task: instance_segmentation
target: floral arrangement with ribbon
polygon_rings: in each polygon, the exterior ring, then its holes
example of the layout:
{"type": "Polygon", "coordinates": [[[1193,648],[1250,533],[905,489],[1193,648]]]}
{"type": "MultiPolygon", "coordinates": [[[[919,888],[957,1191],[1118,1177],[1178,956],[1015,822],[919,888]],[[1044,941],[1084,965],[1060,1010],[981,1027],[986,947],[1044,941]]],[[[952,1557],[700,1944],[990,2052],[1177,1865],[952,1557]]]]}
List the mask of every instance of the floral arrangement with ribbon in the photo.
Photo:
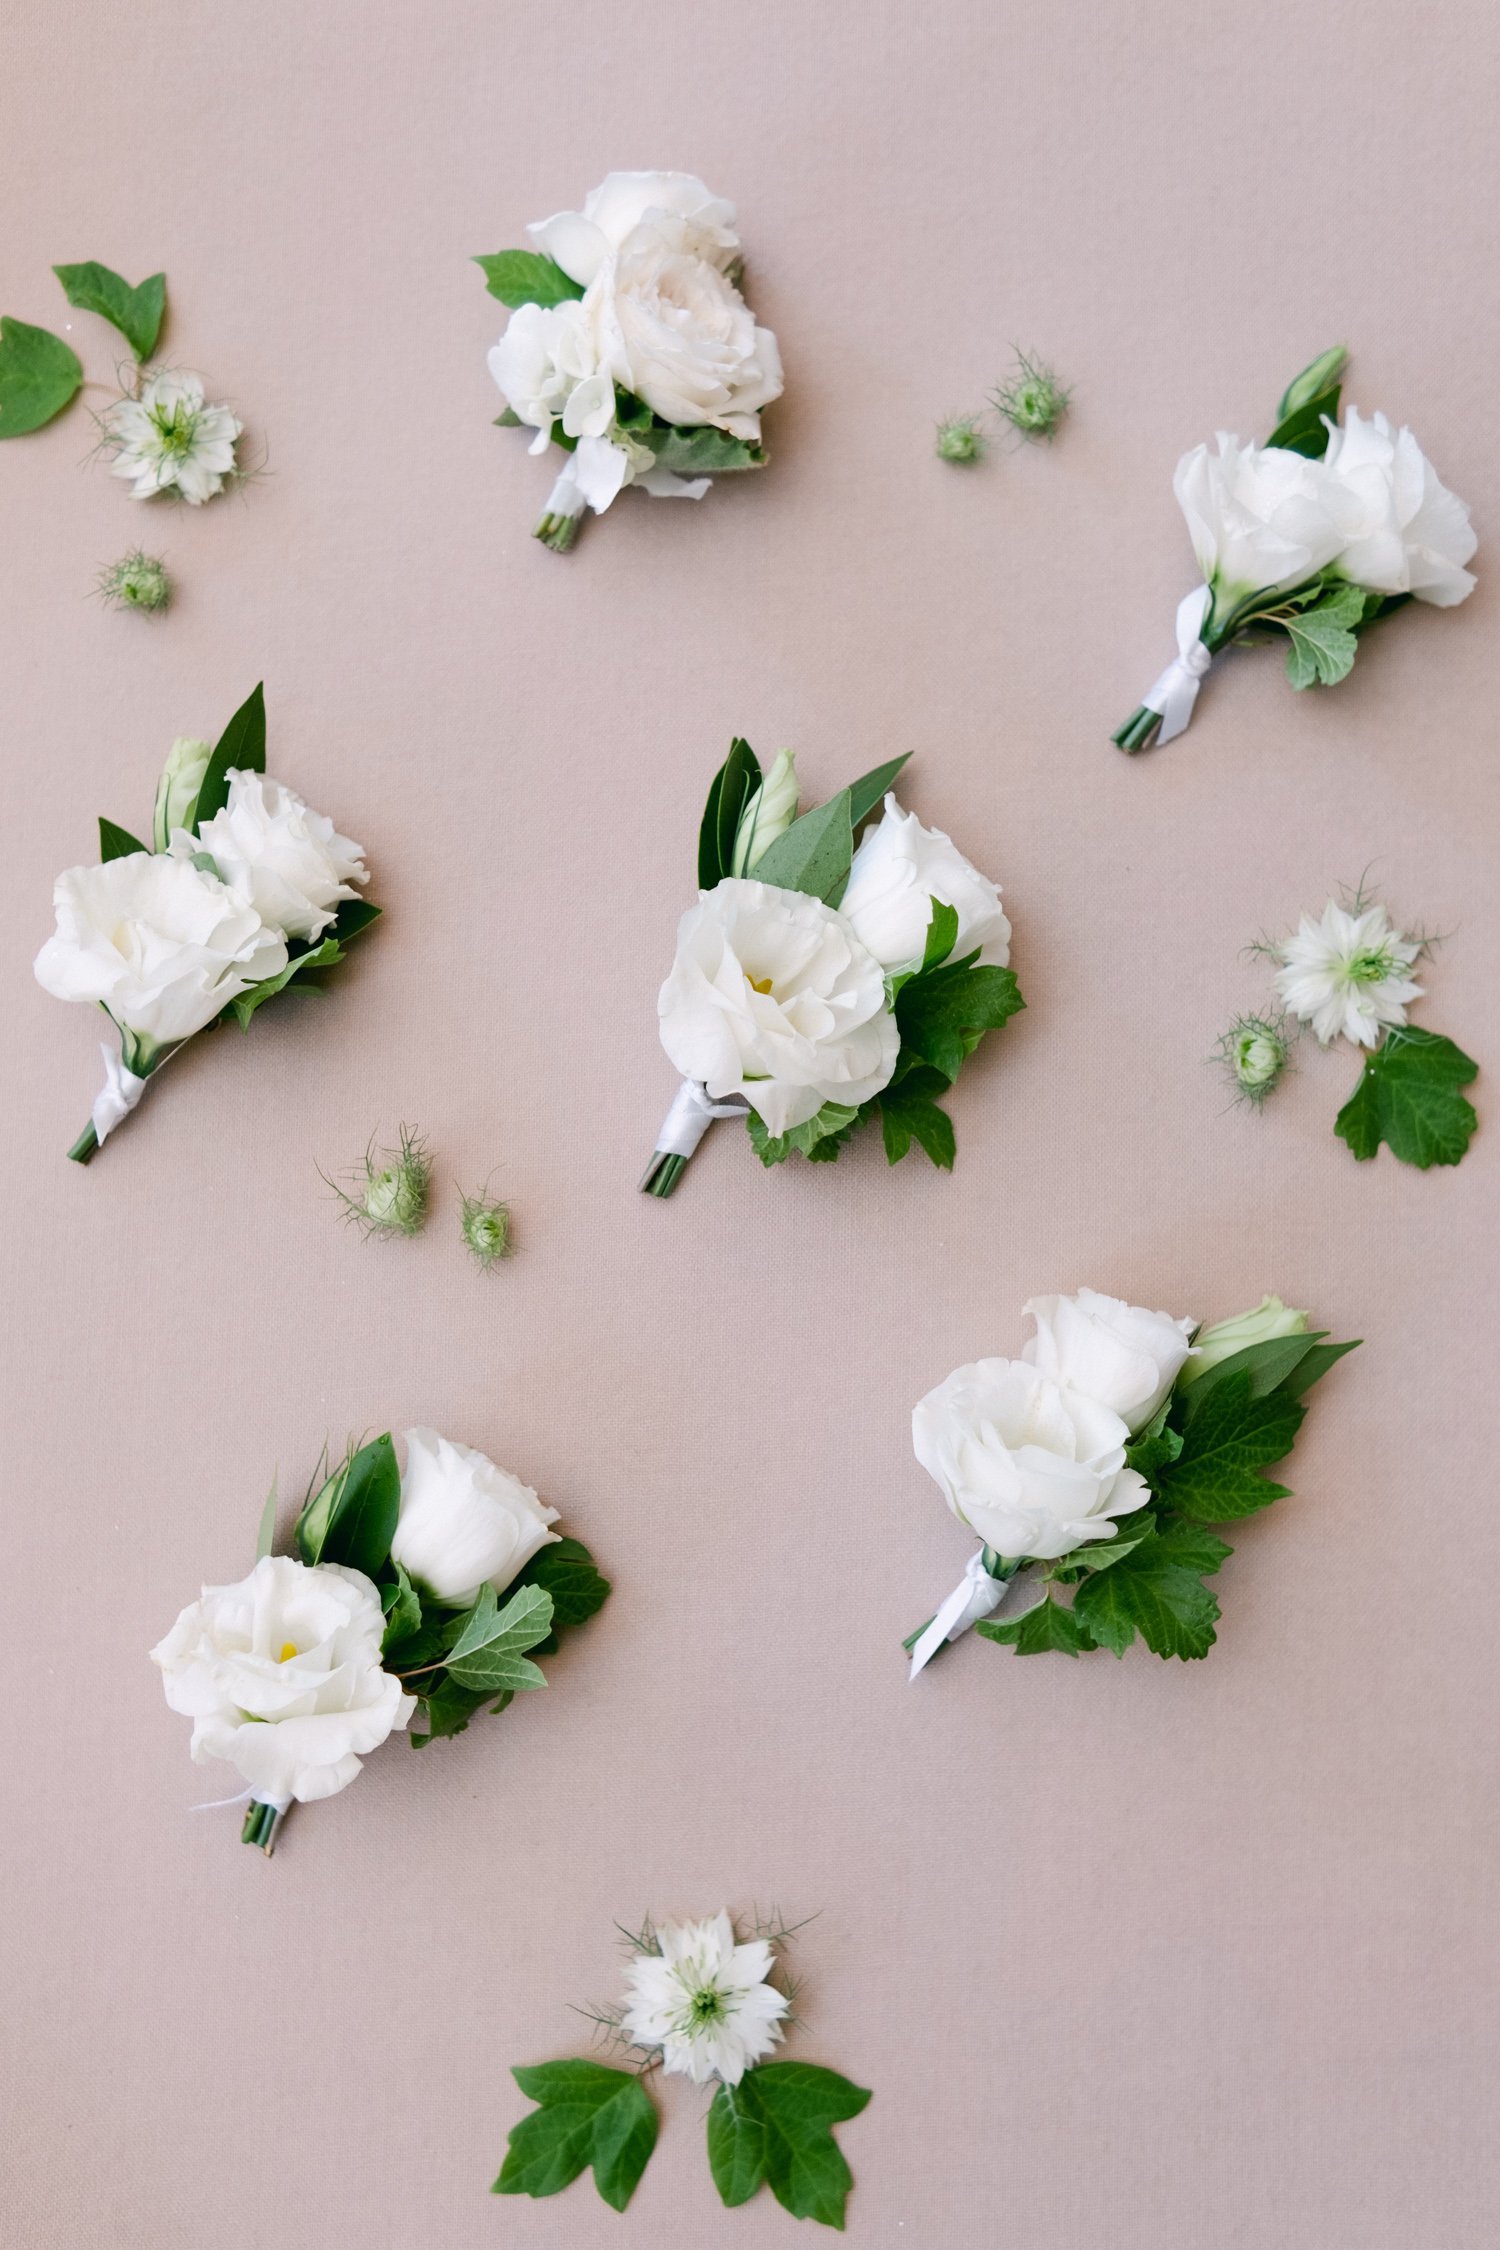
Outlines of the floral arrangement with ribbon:
{"type": "Polygon", "coordinates": [[[1477,547],[1467,505],[1443,486],[1409,428],[1394,429],[1382,412],[1366,420],[1352,406],[1339,424],[1340,380],[1348,354],[1338,346],[1314,361],[1282,395],[1275,429],[1264,447],[1220,432],[1214,450],[1201,444],[1180,459],[1172,480],[1205,582],[1179,604],[1176,621],[1177,654],[1113,741],[1128,753],[1171,740],[1188,726],[1202,681],[1217,654],[1235,640],[1279,635],[1285,639],[1288,678],[1295,689],[1335,685],[1353,669],[1360,635],[1413,599],[1448,608],[1465,600],[1477,582],[1465,566],[1477,547]]]}
{"type": "Polygon", "coordinates": [[[260,1007],[296,982],[316,984],[345,958],[345,946],[379,917],[380,909],[358,893],[368,879],[362,848],[287,787],[265,776],[265,709],[259,684],[213,745],[188,738],[175,741],[157,786],[150,847],[107,818],[99,821],[101,861],[65,871],[54,885],[55,931],[35,959],[35,977],[54,997],[100,1005],[119,1031],[120,1052],[102,1044],[106,1080],[87,1126],[68,1154],[85,1164],[141,1099],[150,1081],[190,1037],[233,1016],[246,1031],[260,1007]]]}
{"type": "Polygon", "coordinates": [[[548,1684],[533,1656],[556,1650],[558,1632],[595,1614],[611,1590],[582,1543],[553,1531],[559,1513],[485,1455],[424,1427],[407,1430],[404,1474],[389,1432],[357,1448],[308,1496],[295,1522],[293,1556],[275,1555],[276,1487],[266,1503],[254,1569],[235,1584],[206,1587],[152,1652],[170,1708],[192,1719],[191,1757],[198,1763],[226,1759],[248,1785],[231,1803],[249,1802],[241,1839],[270,1852],[277,1825],[292,1803],[330,1798],[358,1777],[362,1759],[418,1715],[422,1730],[409,1735],[414,1747],[461,1733],[477,1713],[503,1711],[516,1695],[548,1684]]]}
{"type": "Polygon", "coordinates": [[[558,552],[571,547],[586,507],[602,514],[628,484],[654,497],[701,498],[715,475],[762,467],[760,411],[782,394],[782,369],[775,335],[758,324],[738,289],[742,266],[735,208],[689,173],[613,171],[585,200],[582,212],[560,212],[526,228],[534,247],[478,257],[488,288],[513,314],[487,364],[508,405],[498,422],[534,429],[533,454],[557,445],[568,456],[533,534],[558,552]]]}
{"type": "Polygon", "coordinates": [[[1300,1312],[1269,1295],[1253,1310],[1206,1328],[1084,1288],[1074,1296],[1039,1296],[1023,1308],[1036,1327],[1019,1360],[992,1358],[958,1369],[919,1403],[913,1414],[913,1449],[956,1515],[983,1542],[960,1583],[928,1623],[907,1639],[911,1677],[969,1628],[1024,1655],[1058,1650],[1073,1657],[1104,1647],[1120,1657],[1138,1636],[1160,1658],[1201,1659],[1213,1643],[1220,1604],[1206,1583],[1233,1551],[1213,1528],[1262,1510],[1288,1493],[1261,1472],[1288,1456],[1304,1416],[1306,1394],[1356,1343],[1333,1343],[1300,1312]]]}
{"type": "Polygon", "coordinates": [[[655,2147],[660,2121],[644,2079],[656,2068],[716,2088],[707,2115],[708,2158],[714,2183],[725,2206],[743,2205],[765,2183],[790,2213],[842,2230],[853,2175],[831,2129],[863,2112],[871,2094],[829,2068],[797,2061],[763,2062],[793,2022],[794,1989],[781,1974],[780,1954],[793,1933],[777,1920],[742,1934],[726,1911],[702,1922],[651,1924],[631,1937],[624,2006],[590,2012],[608,2043],[639,2057],[632,2070],[576,2058],[512,2070],[521,2092],[538,2106],[509,2132],[507,2155],[492,2192],[546,2197],[561,2191],[590,2167],[600,2196],[615,2210],[625,2210],[655,2147]]]}
{"type": "Polygon", "coordinates": [[[699,900],[680,921],[675,962],[657,1000],[662,1046],[683,1077],[640,1187],[657,1198],[669,1195],[714,1118],[743,1118],[756,1153],[767,1167],[798,1151],[813,1162],[832,1162],[863,1122],[879,1114],[888,1162],[895,1164],[916,1142],[938,1167],[952,1168],[955,1147],[952,1121],[938,1103],[985,1032],[999,1027],[1024,1005],[1008,961],[1011,931],[997,887],[940,831],[926,828],[888,793],[907,755],[882,765],[801,816],[794,755],[783,749],[765,775],[747,741],[736,739],[710,790],[699,841],[699,900]],[[854,838],[884,800],[881,818],[854,838]]]}

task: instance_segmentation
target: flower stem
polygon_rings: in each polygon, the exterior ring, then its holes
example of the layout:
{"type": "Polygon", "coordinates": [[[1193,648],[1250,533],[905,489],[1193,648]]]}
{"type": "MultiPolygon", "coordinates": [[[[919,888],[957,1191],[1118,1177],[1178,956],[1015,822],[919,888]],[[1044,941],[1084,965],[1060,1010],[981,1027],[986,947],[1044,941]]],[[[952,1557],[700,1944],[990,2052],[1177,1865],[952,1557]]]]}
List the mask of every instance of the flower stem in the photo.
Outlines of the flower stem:
{"type": "Polygon", "coordinates": [[[672,1194],[689,1159],[679,1154],[657,1151],[639,1184],[640,1191],[658,1198],[664,1198],[672,1194]]]}
{"type": "Polygon", "coordinates": [[[68,1152],[69,1160],[86,1165],[98,1151],[100,1145],[94,1125],[91,1120],[68,1152]]]}
{"type": "Polygon", "coordinates": [[[249,1807],[242,1830],[242,1843],[258,1846],[268,1858],[272,1854],[274,1833],[280,1817],[278,1811],[270,1805],[255,1801],[249,1807]]]}
{"type": "Polygon", "coordinates": [[[540,516],[532,535],[553,551],[561,553],[568,551],[575,541],[582,518],[580,513],[562,514],[550,510],[540,516]]]}
{"type": "Polygon", "coordinates": [[[1112,734],[1111,739],[1114,744],[1127,753],[1133,754],[1148,747],[1153,740],[1161,724],[1161,714],[1144,706],[1139,706],[1126,723],[1112,734]]]}

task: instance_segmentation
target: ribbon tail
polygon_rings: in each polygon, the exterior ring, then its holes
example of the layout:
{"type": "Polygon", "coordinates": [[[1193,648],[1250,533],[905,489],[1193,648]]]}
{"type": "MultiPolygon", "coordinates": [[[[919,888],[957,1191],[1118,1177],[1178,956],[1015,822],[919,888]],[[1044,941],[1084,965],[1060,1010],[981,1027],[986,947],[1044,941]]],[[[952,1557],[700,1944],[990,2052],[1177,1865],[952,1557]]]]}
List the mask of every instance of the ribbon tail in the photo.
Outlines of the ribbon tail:
{"type": "Polygon", "coordinates": [[[1143,708],[1162,714],[1158,740],[1163,745],[1187,729],[1202,681],[1213,661],[1200,636],[1212,602],[1212,589],[1204,583],[1183,598],[1176,612],[1175,627],[1178,653],[1143,698],[1143,708]]]}
{"type": "Polygon", "coordinates": [[[915,1679],[944,1644],[956,1640],[971,1627],[1000,1607],[1017,1579],[993,1577],[985,1567],[983,1548],[968,1561],[963,1579],[942,1604],[911,1650],[909,1682],[915,1679]]]}

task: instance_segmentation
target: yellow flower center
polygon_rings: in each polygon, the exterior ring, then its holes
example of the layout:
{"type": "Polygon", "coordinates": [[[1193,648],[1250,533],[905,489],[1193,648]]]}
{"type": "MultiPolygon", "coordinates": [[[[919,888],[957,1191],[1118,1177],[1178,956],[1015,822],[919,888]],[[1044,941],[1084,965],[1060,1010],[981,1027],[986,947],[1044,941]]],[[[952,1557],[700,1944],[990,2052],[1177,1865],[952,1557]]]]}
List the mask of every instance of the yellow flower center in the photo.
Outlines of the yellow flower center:
{"type": "Polygon", "coordinates": [[[283,1644],[278,1657],[278,1663],[284,1663],[297,1656],[299,1652],[295,1644],[289,1641],[283,1644]]]}
{"type": "Polygon", "coordinates": [[[750,988],[759,994],[768,995],[772,993],[772,980],[769,976],[763,979],[747,978],[750,988]]]}

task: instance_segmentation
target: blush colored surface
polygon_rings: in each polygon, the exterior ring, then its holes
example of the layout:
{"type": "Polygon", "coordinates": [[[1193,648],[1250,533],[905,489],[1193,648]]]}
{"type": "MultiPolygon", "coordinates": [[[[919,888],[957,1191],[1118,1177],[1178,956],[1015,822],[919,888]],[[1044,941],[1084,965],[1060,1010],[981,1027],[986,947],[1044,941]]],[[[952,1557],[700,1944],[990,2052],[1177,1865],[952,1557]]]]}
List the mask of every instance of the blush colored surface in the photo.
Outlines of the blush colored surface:
{"type": "Polygon", "coordinates": [[[794,2226],[766,2195],[732,2215],[712,2195],[694,2091],[671,2081],[658,2154],[623,2220],[581,2184],[551,2203],[487,2199],[520,2099],[507,2070],[580,2047],[579,2004],[616,1991],[613,1919],[770,1904],[805,1916],[802,2054],[876,2090],[842,2138],[856,2173],[849,2239],[926,2250],[993,2237],[1034,2250],[1478,2250],[1495,2239],[1493,1416],[1497,1010],[1495,691],[1496,23],[1485,5],[1130,5],[676,5],[16,4],[0,67],[3,310],[67,332],[97,380],[115,363],[113,333],[64,304],[49,265],[87,257],[170,279],[167,349],[245,413],[265,475],[205,512],[146,512],[95,462],[83,410],[0,452],[5,518],[7,1370],[5,2017],[11,2081],[0,2193],[17,2250],[776,2245],[794,2226]],[[1003,881],[1028,1008],[964,1077],[951,1179],[864,1142],[836,1168],[762,1170],[720,1125],[667,1205],[634,1193],[673,1082],[653,1025],[708,779],[733,732],[797,748],[809,794],[909,748],[911,802],[1003,881]],[[1023,1661],[971,1639],[909,1690],[898,1643],[957,1578],[970,1543],[909,1455],[908,1408],[959,1360],[1018,1348],[1025,1297],[1083,1283],[1210,1319],[1278,1290],[1367,1345],[1317,1392],[1283,1505],[1238,1536],[1209,1663],[1023,1661]],[[553,1663],[550,1690],[419,1759],[394,1742],[336,1802],[297,1813],[273,1862],[239,1848],[230,1769],[195,1769],[145,1653],[200,1585],[245,1571],[270,1475],[299,1493],[326,1439],[421,1420],[482,1447],[541,1488],[614,1577],[614,1601],[553,1663]],[[211,734],[264,676],[274,770],[367,843],[386,918],[330,998],[200,1043],[87,1173],[62,1161],[96,1089],[98,1024],[32,983],[54,871],[92,855],[97,812],[139,829],[171,737],[211,734]],[[628,498],[561,560],[527,538],[551,471],[504,431],[483,358],[504,320],[473,265],[618,164],[692,167],[740,204],[752,304],[781,337],[790,389],[768,420],[774,467],[689,507],[628,498]],[[1470,606],[1398,620],[1335,694],[1293,697],[1271,652],[1223,665],[1182,742],[1132,763],[1107,740],[1164,662],[1192,563],[1168,485],[1177,453],[1218,426],[1263,435],[1284,382],[1336,338],[1353,347],[1352,399],[1410,421],[1487,541],[1470,606]],[[1311,1049],[1263,1119],[1233,1109],[1204,1057],[1267,980],[1239,949],[1370,868],[1398,915],[1446,934],[1420,1015],[1485,1061],[1480,1139],[1457,1173],[1355,1165],[1330,1130],[1357,1063],[1311,1049]],[[955,472],[931,456],[936,418],[978,404],[1019,342],[1077,386],[1059,442],[955,472]],[[318,1178],[406,1119],[433,1139],[440,1193],[421,1240],[362,1246],[318,1178]],[[87,598],[95,570],[138,541],[169,556],[182,596],[163,622],[109,614],[87,598]],[[515,1205],[519,1256],[488,1280],[464,1262],[452,1186],[491,1174],[515,1205]]]}

